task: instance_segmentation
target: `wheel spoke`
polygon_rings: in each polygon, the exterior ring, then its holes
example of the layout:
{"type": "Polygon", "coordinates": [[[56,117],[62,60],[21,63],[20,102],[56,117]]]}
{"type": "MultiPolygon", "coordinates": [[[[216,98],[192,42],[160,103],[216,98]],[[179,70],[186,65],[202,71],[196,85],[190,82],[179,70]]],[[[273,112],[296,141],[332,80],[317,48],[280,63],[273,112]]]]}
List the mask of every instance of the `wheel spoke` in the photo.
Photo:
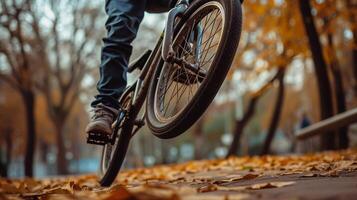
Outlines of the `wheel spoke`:
{"type": "MultiPolygon", "coordinates": [[[[214,37],[210,37],[212,36],[212,32],[214,27],[214,24],[211,29],[210,36],[209,35],[210,40],[209,45],[210,46],[212,42],[214,37]]],[[[206,57],[208,52],[205,53],[207,54],[205,54],[203,59],[202,59],[200,64],[204,61],[206,57]]],[[[203,50],[204,52],[206,49],[206,44],[203,50]]],[[[214,33],[213,35],[215,35],[214,33]]]]}
{"type": "Polygon", "coordinates": [[[163,67],[159,77],[157,88],[156,103],[155,107],[158,108],[156,112],[160,119],[167,120],[175,116],[185,108],[192,100],[196,94],[209,71],[210,64],[214,58],[220,41],[217,41],[220,37],[223,27],[221,27],[222,21],[222,14],[219,8],[206,7],[208,8],[205,10],[201,10],[202,14],[196,14],[200,18],[195,18],[190,22],[186,22],[186,26],[182,28],[173,43],[173,47],[177,57],[184,60],[187,63],[198,66],[198,72],[194,72],[183,65],[182,66],[172,63],[166,63],[167,66],[163,67]],[[201,25],[200,31],[196,35],[197,26],[201,25]],[[197,38],[201,38],[198,43],[197,38]],[[204,67],[208,69],[203,69],[204,67]]]}

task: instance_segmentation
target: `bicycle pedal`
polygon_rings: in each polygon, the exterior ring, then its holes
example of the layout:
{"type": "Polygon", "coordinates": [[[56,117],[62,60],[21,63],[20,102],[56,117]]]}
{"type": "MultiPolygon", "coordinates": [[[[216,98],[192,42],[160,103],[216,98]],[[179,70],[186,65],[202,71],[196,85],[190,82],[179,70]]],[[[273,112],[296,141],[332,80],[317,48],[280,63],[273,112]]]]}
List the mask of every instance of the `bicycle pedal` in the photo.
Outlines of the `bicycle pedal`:
{"type": "Polygon", "coordinates": [[[103,134],[97,133],[88,133],[87,138],[87,143],[89,144],[100,145],[104,145],[110,142],[110,135],[103,134]]]}

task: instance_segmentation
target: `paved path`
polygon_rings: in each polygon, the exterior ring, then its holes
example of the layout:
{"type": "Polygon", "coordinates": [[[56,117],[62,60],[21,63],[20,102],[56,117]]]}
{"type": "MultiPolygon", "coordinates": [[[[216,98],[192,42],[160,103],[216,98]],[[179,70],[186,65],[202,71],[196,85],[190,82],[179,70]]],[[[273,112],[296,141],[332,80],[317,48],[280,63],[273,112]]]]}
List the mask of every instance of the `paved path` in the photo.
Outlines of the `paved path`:
{"type": "Polygon", "coordinates": [[[98,177],[94,175],[88,175],[36,180],[32,179],[16,180],[10,180],[0,179],[0,199],[81,199],[88,200],[92,199],[123,200],[135,199],[144,200],[151,199],[174,200],[182,199],[195,200],[199,199],[206,200],[269,199],[357,199],[357,149],[337,152],[329,152],[299,156],[275,156],[253,157],[233,157],[228,159],[216,160],[194,161],[176,165],[167,165],[122,171],[111,188],[103,188],[98,185],[98,177]]]}

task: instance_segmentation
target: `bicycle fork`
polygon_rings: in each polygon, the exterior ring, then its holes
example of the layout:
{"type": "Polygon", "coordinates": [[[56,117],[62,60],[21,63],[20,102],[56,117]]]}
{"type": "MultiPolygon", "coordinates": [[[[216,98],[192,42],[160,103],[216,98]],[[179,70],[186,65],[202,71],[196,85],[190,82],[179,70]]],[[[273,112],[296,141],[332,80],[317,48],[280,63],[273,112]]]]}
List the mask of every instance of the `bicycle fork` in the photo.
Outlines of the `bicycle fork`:
{"type": "Polygon", "coordinates": [[[188,0],[180,0],[175,7],[170,10],[168,14],[167,22],[166,23],[164,36],[162,48],[162,58],[165,62],[169,61],[167,59],[170,57],[174,56],[175,53],[172,47],[173,38],[175,21],[176,17],[181,16],[187,9],[189,4],[188,0]]]}
{"type": "MultiPolygon", "coordinates": [[[[174,63],[184,68],[190,72],[189,75],[193,77],[198,76],[201,83],[206,74],[205,72],[199,69],[198,63],[200,62],[201,48],[203,33],[202,27],[200,23],[196,25],[194,24],[195,28],[194,28],[192,33],[189,33],[188,37],[189,41],[193,43],[193,47],[187,47],[189,48],[193,48],[195,52],[195,65],[189,62],[184,58],[178,58],[173,48],[173,39],[175,23],[176,17],[180,17],[187,9],[189,4],[189,0],[180,0],[174,8],[170,10],[168,16],[165,29],[164,34],[162,49],[162,58],[165,62],[174,63]]],[[[183,81],[178,81],[181,82],[183,81]]]]}

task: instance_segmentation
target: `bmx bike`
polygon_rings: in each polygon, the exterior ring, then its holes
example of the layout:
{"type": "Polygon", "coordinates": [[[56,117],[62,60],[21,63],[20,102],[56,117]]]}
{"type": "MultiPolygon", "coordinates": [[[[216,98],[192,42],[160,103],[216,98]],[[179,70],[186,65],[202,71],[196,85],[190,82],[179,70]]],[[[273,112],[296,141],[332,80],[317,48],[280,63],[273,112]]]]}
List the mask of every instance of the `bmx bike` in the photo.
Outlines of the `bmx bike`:
{"type": "Polygon", "coordinates": [[[100,167],[101,176],[100,185],[109,187],[115,179],[123,163],[131,138],[140,128],[146,124],[154,135],[162,139],[172,138],[181,134],[196,122],[211,103],[223,82],[232,63],[240,39],[242,20],[241,2],[237,0],[195,0],[191,2],[187,0],[179,0],[173,8],[169,11],[165,28],[153,50],[148,50],[128,67],[129,74],[135,70],[140,70],[140,74],[134,84],[127,87],[120,99],[121,111],[113,125],[113,134],[105,139],[102,135],[88,134],[87,143],[103,145],[103,149],[100,167]],[[143,114],[139,111],[145,107],[143,114]]]}

